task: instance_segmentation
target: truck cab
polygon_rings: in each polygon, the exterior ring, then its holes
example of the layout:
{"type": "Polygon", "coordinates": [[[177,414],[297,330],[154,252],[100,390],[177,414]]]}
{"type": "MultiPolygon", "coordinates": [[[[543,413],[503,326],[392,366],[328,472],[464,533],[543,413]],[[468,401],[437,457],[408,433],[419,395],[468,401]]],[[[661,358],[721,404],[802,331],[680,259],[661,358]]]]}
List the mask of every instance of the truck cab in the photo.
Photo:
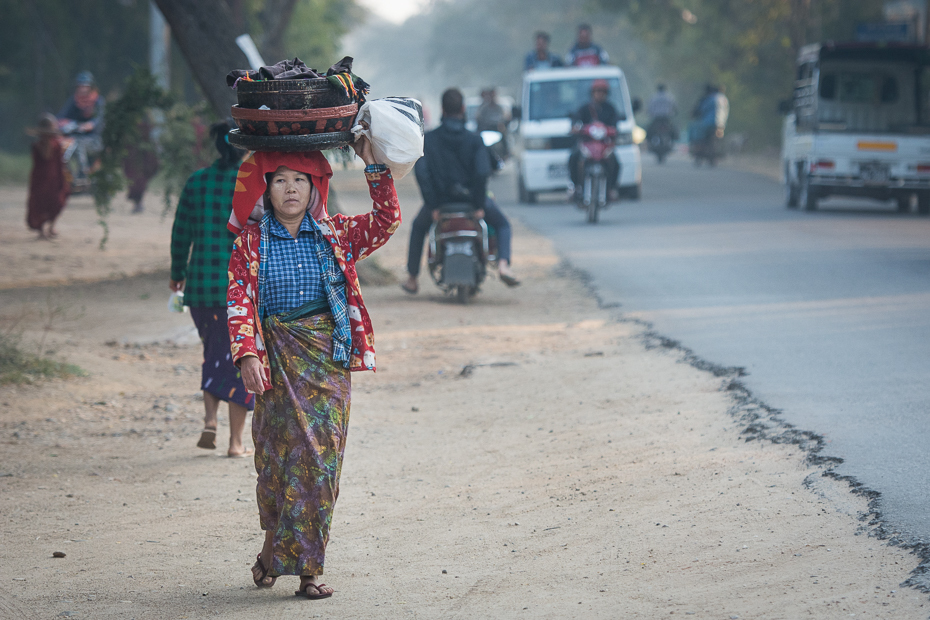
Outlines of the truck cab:
{"type": "Polygon", "coordinates": [[[589,101],[592,82],[599,79],[606,80],[610,87],[610,101],[619,112],[621,119],[617,126],[616,155],[621,167],[618,189],[623,197],[639,199],[641,190],[641,165],[640,152],[633,139],[635,127],[633,107],[624,75],[621,69],[612,65],[580,68],[573,67],[532,71],[524,74],[521,112],[518,191],[521,202],[535,203],[539,192],[565,191],[569,185],[568,160],[576,139],[571,133],[571,115],[589,101]]]}
{"type": "Polygon", "coordinates": [[[899,211],[908,211],[915,193],[919,214],[930,214],[930,47],[905,44],[830,43],[804,46],[799,52],[794,98],[784,122],[782,159],[787,207],[815,210],[820,199],[835,195],[857,196],[883,200],[896,199],[899,211]]]}

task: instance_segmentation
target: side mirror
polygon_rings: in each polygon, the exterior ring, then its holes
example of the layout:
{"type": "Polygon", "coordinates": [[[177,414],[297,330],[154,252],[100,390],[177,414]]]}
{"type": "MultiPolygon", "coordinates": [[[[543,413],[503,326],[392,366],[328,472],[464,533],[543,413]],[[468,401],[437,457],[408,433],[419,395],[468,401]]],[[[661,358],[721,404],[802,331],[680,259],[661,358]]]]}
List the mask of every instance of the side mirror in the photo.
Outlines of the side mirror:
{"type": "Polygon", "coordinates": [[[779,101],[777,109],[780,114],[785,115],[790,114],[793,110],[793,100],[789,99],[779,101]]]}
{"type": "Polygon", "coordinates": [[[522,119],[522,106],[516,105],[512,107],[511,114],[511,119],[518,121],[522,119]]]}
{"type": "Polygon", "coordinates": [[[642,108],[642,100],[638,97],[634,97],[632,101],[632,109],[634,114],[637,114],[642,108]]]}

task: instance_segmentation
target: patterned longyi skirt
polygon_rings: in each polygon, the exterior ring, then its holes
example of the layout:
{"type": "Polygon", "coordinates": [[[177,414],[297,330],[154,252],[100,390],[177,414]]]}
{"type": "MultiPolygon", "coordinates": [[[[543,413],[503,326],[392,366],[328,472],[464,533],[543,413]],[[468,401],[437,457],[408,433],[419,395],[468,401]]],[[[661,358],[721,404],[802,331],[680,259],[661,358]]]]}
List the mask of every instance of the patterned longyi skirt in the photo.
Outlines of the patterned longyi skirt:
{"type": "Polygon", "coordinates": [[[257,474],[257,498],[262,530],[274,532],[273,555],[269,575],[321,575],[335,501],[338,497],[339,481],[348,427],[351,389],[350,372],[339,362],[334,361],[332,336],[334,324],[331,314],[325,313],[285,323],[275,316],[264,319],[263,330],[271,371],[272,389],[257,397],[252,428],[257,474]]]}

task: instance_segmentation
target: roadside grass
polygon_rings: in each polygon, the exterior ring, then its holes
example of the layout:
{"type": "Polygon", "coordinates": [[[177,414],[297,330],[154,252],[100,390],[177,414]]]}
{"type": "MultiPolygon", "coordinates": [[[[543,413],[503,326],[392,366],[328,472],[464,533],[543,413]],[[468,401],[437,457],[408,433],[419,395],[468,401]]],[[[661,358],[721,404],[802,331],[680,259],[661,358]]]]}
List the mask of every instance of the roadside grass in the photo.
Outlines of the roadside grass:
{"type": "Polygon", "coordinates": [[[0,151],[0,185],[24,185],[28,183],[29,175],[31,167],[31,157],[27,154],[16,154],[3,151],[0,151]]]}
{"type": "Polygon", "coordinates": [[[86,375],[85,371],[76,365],[29,353],[23,350],[20,339],[14,335],[0,333],[0,385],[10,385],[33,384],[44,379],[77,377],[86,375]]]}

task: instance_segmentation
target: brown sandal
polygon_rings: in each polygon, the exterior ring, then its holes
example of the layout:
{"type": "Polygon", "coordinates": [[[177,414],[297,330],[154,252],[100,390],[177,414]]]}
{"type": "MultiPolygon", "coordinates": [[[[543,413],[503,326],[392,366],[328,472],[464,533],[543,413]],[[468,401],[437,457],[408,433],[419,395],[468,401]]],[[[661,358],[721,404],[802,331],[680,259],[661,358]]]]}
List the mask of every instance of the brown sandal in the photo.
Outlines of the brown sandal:
{"type": "Polygon", "coordinates": [[[308,599],[313,600],[327,598],[332,596],[333,590],[324,584],[323,583],[317,584],[309,580],[303,587],[295,592],[295,596],[302,596],[308,599]],[[311,586],[316,590],[316,594],[312,594],[308,591],[311,586]],[[327,588],[329,592],[324,592],[322,588],[327,588]]]}
{"type": "Polygon", "coordinates": [[[216,449],[216,429],[214,428],[205,427],[202,432],[199,440],[197,444],[197,448],[210,449],[216,449]]]}
{"type": "Polygon", "coordinates": [[[407,293],[411,295],[416,295],[418,292],[418,285],[414,285],[413,287],[408,287],[406,281],[399,286],[407,293]]]}
{"type": "Polygon", "coordinates": [[[261,559],[261,554],[259,553],[257,557],[256,565],[253,565],[253,570],[257,567],[262,571],[260,577],[256,579],[253,572],[253,580],[256,586],[260,588],[271,588],[274,584],[277,578],[273,576],[271,578],[271,583],[266,584],[264,581],[268,575],[269,569],[264,566],[261,559]]]}

